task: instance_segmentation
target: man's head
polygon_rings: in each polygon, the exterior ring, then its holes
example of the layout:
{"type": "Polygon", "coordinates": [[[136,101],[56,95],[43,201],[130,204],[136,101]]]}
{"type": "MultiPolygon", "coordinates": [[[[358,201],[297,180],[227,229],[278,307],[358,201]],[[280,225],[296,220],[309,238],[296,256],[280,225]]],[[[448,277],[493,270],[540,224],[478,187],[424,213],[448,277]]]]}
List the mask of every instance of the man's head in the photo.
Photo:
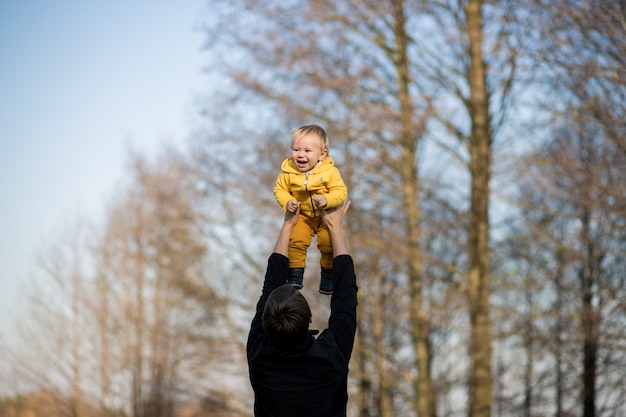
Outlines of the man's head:
{"type": "Polygon", "coordinates": [[[297,290],[288,283],[279,287],[272,292],[268,298],[262,316],[262,320],[263,328],[270,338],[274,340],[280,345],[286,347],[295,347],[303,341],[308,333],[309,324],[311,320],[311,310],[304,296],[297,290]]]}

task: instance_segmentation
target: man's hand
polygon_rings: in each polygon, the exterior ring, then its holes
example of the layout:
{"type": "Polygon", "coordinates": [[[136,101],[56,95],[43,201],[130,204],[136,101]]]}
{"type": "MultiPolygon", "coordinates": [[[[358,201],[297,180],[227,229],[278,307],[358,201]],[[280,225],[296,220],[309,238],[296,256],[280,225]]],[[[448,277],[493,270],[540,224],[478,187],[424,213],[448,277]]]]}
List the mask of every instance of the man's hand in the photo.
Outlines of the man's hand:
{"type": "Polygon", "coordinates": [[[327,199],[322,195],[316,195],[312,197],[315,204],[318,208],[323,209],[327,206],[327,199]]]}
{"type": "Polygon", "coordinates": [[[350,205],[350,200],[347,200],[336,208],[328,210],[322,210],[322,221],[328,228],[331,238],[333,250],[333,257],[336,257],[340,255],[349,254],[349,252],[346,240],[344,236],[342,224],[343,219],[350,205]]]}
{"type": "Polygon", "coordinates": [[[347,200],[339,206],[335,208],[327,210],[322,210],[321,214],[323,223],[326,224],[329,229],[340,228],[342,224],[342,221],[350,205],[351,201],[347,200]]]}
{"type": "Polygon", "coordinates": [[[286,210],[283,224],[280,231],[274,248],[274,252],[288,257],[288,250],[290,238],[292,231],[298,220],[298,215],[300,211],[300,207],[298,206],[294,213],[286,210]]]}
{"type": "Polygon", "coordinates": [[[299,202],[296,208],[293,212],[289,211],[285,211],[284,221],[284,225],[293,228],[297,222],[299,213],[300,213],[300,205],[299,202]]]}

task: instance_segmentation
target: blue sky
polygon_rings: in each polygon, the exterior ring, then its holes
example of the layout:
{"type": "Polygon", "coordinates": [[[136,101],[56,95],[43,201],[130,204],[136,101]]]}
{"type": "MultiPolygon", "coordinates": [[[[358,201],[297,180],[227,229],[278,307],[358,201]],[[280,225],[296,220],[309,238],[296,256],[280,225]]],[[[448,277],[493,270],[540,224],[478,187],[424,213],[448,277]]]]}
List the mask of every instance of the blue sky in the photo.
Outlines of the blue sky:
{"type": "Polygon", "coordinates": [[[97,219],[123,175],[129,147],[147,155],[157,152],[164,143],[182,144],[190,130],[194,111],[191,98],[208,82],[202,72],[203,58],[201,47],[204,39],[197,26],[205,15],[205,0],[126,0],[97,1],[93,0],[0,0],[0,338],[9,337],[24,287],[32,271],[42,241],[55,241],[51,234],[66,220],[79,216],[97,219]]]}

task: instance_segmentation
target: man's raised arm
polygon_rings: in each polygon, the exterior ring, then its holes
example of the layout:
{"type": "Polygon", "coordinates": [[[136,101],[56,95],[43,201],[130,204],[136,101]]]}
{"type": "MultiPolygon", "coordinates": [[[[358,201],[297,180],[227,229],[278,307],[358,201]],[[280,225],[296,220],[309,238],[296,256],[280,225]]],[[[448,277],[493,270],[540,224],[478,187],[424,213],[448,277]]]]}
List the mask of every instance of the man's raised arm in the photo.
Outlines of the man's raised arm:
{"type": "Polygon", "coordinates": [[[349,199],[337,208],[322,212],[322,220],[327,226],[329,230],[333,247],[333,292],[331,298],[331,311],[328,330],[332,333],[340,350],[346,361],[350,359],[353,347],[356,329],[357,288],[356,279],[352,257],[350,256],[342,225],[344,216],[350,205],[349,199]]]}
{"type": "Polygon", "coordinates": [[[328,228],[331,238],[333,250],[333,257],[335,258],[340,255],[349,255],[349,252],[342,225],[343,219],[350,205],[350,200],[347,200],[341,205],[333,209],[322,211],[322,220],[328,228]]]}

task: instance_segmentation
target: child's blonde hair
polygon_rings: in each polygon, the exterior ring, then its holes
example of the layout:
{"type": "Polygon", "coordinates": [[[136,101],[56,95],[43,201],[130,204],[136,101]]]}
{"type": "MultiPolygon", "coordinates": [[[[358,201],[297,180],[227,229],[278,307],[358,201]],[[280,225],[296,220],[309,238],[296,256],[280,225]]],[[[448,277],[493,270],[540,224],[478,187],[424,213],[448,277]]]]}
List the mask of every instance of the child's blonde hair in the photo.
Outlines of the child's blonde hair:
{"type": "Polygon", "coordinates": [[[323,128],[317,125],[306,125],[300,127],[293,132],[292,139],[292,146],[296,140],[310,133],[316,134],[320,138],[322,150],[322,152],[326,152],[328,155],[329,149],[329,138],[323,128]]]}

